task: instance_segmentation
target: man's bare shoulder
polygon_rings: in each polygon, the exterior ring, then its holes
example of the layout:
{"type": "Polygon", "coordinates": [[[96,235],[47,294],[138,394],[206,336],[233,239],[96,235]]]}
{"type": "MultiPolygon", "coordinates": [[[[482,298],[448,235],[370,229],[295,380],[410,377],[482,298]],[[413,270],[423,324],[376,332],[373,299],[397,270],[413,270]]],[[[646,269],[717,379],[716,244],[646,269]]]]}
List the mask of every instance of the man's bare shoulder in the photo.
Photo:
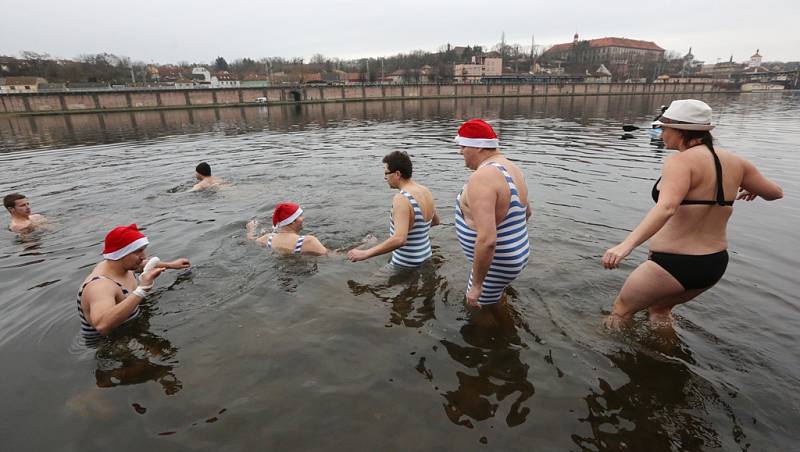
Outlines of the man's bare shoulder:
{"type": "Polygon", "coordinates": [[[122,290],[120,286],[115,282],[108,278],[104,277],[92,276],[83,282],[83,295],[84,299],[91,299],[114,296],[122,290]]]}
{"type": "Polygon", "coordinates": [[[475,171],[468,179],[468,185],[472,188],[478,188],[487,186],[496,188],[496,186],[499,186],[503,179],[502,173],[499,172],[496,168],[492,168],[491,165],[487,165],[475,171]]]}
{"type": "Polygon", "coordinates": [[[34,229],[35,225],[31,218],[27,222],[13,222],[9,225],[8,229],[12,232],[17,233],[21,233],[30,232],[34,229]]]}

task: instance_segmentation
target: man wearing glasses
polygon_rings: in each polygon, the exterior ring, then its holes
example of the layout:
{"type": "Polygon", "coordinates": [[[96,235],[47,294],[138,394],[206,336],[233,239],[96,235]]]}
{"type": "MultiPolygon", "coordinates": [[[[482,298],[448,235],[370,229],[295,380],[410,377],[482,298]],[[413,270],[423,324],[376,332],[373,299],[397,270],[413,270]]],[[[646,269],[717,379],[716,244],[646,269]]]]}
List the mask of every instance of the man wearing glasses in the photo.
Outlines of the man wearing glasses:
{"type": "Polygon", "coordinates": [[[389,221],[389,238],[377,245],[365,250],[354,249],[348,252],[347,256],[353,263],[391,252],[392,256],[390,263],[395,268],[416,268],[424,264],[431,256],[431,244],[429,234],[430,227],[440,224],[432,195],[428,188],[412,180],[412,163],[407,153],[402,151],[395,151],[383,157],[385,181],[393,189],[398,189],[399,193],[394,196],[389,221]]]}

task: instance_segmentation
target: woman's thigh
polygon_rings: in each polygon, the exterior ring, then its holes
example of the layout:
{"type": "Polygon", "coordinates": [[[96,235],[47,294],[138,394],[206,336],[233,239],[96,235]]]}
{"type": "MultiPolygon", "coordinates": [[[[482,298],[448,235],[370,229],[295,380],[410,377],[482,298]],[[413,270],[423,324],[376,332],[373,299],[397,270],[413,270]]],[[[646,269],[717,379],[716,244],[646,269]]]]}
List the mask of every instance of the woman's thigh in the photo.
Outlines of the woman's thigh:
{"type": "Polygon", "coordinates": [[[687,292],[679,282],[663,268],[651,260],[647,260],[636,268],[627,278],[614,305],[614,313],[618,315],[627,316],[660,303],[665,300],[673,300],[687,292]]]}

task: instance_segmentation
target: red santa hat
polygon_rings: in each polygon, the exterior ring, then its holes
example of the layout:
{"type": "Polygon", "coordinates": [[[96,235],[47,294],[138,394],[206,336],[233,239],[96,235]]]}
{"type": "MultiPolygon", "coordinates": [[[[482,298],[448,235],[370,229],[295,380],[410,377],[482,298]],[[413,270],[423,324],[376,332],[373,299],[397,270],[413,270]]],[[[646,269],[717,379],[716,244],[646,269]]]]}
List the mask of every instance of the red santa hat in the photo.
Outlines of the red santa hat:
{"type": "Polygon", "coordinates": [[[498,138],[492,127],[487,123],[481,119],[470,119],[462,124],[455,139],[456,143],[462,146],[480,148],[496,148],[500,145],[498,138]]]}
{"type": "Polygon", "coordinates": [[[289,202],[277,204],[274,210],[273,217],[273,225],[275,229],[280,228],[290,224],[293,222],[303,214],[302,208],[297,204],[289,202]]]}
{"type": "Polygon", "coordinates": [[[119,260],[131,253],[148,245],[148,240],[138,229],[137,224],[132,224],[127,226],[119,226],[114,228],[106,235],[104,244],[103,257],[109,260],[119,260]]]}

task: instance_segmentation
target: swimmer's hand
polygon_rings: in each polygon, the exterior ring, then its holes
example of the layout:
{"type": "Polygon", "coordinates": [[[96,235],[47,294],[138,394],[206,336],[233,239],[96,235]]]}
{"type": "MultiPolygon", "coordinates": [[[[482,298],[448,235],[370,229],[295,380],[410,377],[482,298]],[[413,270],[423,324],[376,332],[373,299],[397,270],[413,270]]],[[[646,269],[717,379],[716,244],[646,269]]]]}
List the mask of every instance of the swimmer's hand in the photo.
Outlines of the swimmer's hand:
{"type": "Polygon", "coordinates": [[[478,300],[481,294],[481,287],[473,285],[470,289],[466,294],[466,302],[469,306],[476,307],[480,307],[478,300]]]}
{"type": "Polygon", "coordinates": [[[165,272],[165,267],[159,267],[144,273],[140,276],[138,289],[142,289],[145,291],[149,291],[153,286],[155,281],[161,273],[165,272]]]}
{"type": "Polygon", "coordinates": [[[247,238],[247,239],[252,240],[257,240],[256,229],[259,223],[257,220],[253,219],[246,224],[247,238]]]}
{"type": "Polygon", "coordinates": [[[758,195],[753,194],[749,192],[749,191],[745,189],[740,187],[738,195],[736,199],[739,200],[751,201],[755,199],[758,195]]]}
{"type": "Polygon", "coordinates": [[[186,258],[180,258],[170,262],[160,262],[157,266],[168,269],[182,269],[191,267],[190,261],[186,258]]]}
{"type": "Polygon", "coordinates": [[[367,250],[351,249],[347,254],[347,258],[352,262],[356,262],[364,260],[370,258],[369,254],[367,250]]]}
{"type": "Polygon", "coordinates": [[[632,248],[624,242],[616,246],[607,250],[602,259],[603,266],[607,269],[613,269],[618,268],[619,264],[629,255],[632,250],[632,248]]]}

